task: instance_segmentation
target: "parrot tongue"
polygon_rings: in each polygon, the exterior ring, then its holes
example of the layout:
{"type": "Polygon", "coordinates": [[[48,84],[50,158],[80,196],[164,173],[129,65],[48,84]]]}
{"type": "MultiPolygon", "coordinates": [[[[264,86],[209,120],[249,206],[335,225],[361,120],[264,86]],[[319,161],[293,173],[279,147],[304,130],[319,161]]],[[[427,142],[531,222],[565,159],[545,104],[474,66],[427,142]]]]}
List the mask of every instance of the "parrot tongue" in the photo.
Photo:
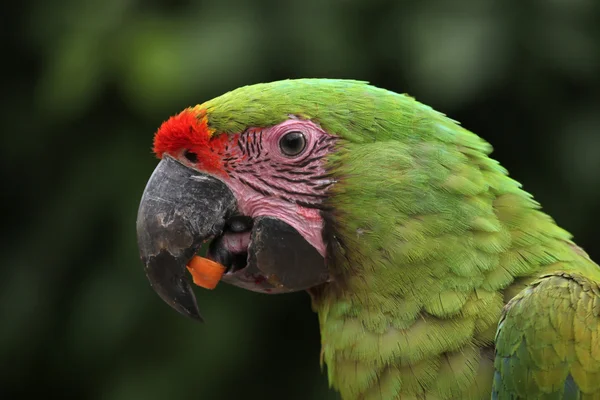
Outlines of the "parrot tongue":
{"type": "Polygon", "coordinates": [[[242,216],[236,216],[229,219],[226,223],[223,233],[211,241],[207,255],[208,258],[222,265],[226,268],[226,273],[231,273],[243,269],[247,264],[248,248],[250,243],[253,221],[250,217],[242,216]]]}
{"type": "Polygon", "coordinates": [[[226,233],[212,241],[207,256],[209,259],[222,265],[226,268],[225,273],[233,273],[246,267],[247,263],[248,248],[250,241],[250,232],[244,233],[226,233]]]}

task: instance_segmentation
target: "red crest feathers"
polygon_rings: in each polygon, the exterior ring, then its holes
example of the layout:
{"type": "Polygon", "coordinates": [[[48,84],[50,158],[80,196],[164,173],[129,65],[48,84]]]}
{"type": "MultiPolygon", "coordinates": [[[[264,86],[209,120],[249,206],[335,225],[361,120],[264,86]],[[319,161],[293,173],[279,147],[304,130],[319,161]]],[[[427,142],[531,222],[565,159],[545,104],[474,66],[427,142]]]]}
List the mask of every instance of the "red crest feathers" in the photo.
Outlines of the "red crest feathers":
{"type": "Polygon", "coordinates": [[[213,135],[214,130],[209,127],[207,118],[204,112],[195,112],[191,109],[187,109],[180,113],[170,118],[162,124],[156,133],[154,139],[154,146],[153,150],[158,158],[162,158],[165,152],[174,156],[184,149],[196,153],[198,157],[197,167],[202,170],[213,173],[225,173],[223,167],[222,158],[223,150],[227,141],[227,135],[213,135]]]}

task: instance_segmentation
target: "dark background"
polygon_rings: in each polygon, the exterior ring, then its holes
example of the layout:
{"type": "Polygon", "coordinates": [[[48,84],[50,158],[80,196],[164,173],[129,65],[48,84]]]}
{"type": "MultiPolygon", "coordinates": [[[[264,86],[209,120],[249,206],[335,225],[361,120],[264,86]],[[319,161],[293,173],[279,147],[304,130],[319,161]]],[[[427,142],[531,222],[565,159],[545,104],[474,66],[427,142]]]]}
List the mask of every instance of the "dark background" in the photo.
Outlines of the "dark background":
{"type": "Polygon", "coordinates": [[[600,261],[596,220],[600,209],[600,1],[591,0],[491,1],[401,1],[365,0],[284,2],[272,0],[238,1],[40,0],[11,3],[2,13],[2,121],[0,149],[3,212],[0,281],[0,397],[55,396],[84,399],[335,399],[319,366],[319,333],[306,293],[276,296],[259,295],[222,284],[213,291],[197,290],[198,301],[207,323],[202,326],[175,313],[149,288],[136,250],[135,221],[139,197],[157,161],[151,153],[152,135],[160,124],[172,114],[242,85],[287,78],[310,77],[355,78],[413,96],[454,118],[495,145],[493,154],[589,253],[600,261]]]}

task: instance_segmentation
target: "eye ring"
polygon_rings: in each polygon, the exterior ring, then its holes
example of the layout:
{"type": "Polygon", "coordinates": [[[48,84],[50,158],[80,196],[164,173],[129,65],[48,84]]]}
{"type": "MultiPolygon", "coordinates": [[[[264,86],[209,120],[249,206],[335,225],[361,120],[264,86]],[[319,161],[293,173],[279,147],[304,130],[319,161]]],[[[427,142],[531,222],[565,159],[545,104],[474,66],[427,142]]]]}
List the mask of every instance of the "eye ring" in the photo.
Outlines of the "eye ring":
{"type": "Polygon", "coordinates": [[[307,143],[306,139],[303,133],[299,131],[290,131],[283,135],[279,140],[279,144],[280,150],[283,155],[290,157],[296,156],[300,154],[305,150],[307,143]]]}
{"type": "Polygon", "coordinates": [[[198,155],[194,152],[189,150],[185,150],[183,154],[186,159],[190,162],[193,163],[197,163],[198,161],[198,155]]]}

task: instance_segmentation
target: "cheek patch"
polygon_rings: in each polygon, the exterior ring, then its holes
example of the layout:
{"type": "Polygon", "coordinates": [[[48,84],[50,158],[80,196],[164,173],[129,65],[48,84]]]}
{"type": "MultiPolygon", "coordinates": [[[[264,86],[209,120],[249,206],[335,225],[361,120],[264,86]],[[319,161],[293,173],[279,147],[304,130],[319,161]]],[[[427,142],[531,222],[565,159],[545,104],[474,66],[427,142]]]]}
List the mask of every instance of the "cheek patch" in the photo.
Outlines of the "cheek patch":
{"type": "Polygon", "coordinates": [[[296,119],[290,119],[277,125],[265,128],[252,127],[232,137],[233,143],[226,152],[224,159],[225,167],[229,172],[227,183],[236,196],[240,213],[254,218],[263,217],[276,218],[292,227],[324,257],[326,251],[322,236],[323,220],[321,214],[322,205],[328,196],[328,188],[336,182],[325,168],[326,156],[333,152],[337,137],[324,131],[312,121],[296,119]],[[291,131],[299,131],[304,134],[306,141],[306,149],[296,157],[282,155],[279,146],[279,139],[291,131]]]}

